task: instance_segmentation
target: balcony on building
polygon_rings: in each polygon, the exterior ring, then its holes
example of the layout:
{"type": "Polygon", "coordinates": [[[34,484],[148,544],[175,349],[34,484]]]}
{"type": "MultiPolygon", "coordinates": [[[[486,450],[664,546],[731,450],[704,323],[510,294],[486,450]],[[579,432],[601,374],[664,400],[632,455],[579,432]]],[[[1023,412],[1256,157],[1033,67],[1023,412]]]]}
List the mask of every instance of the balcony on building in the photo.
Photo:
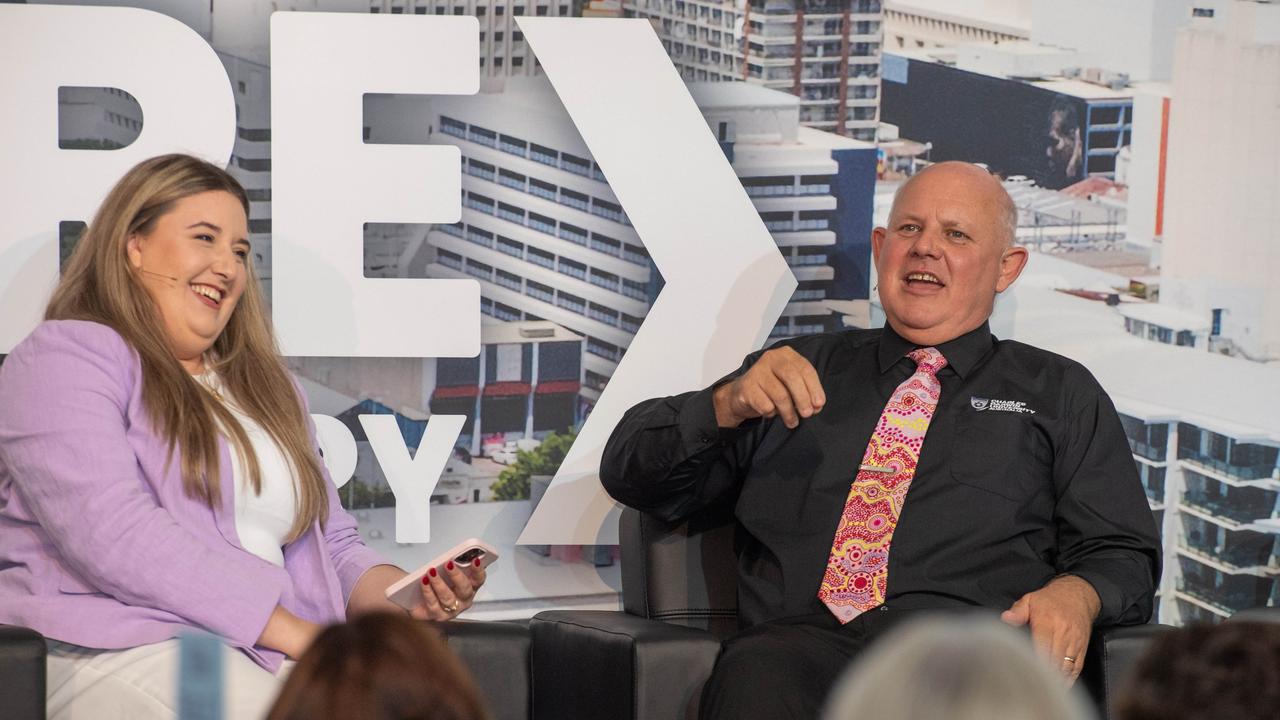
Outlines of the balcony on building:
{"type": "Polygon", "coordinates": [[[1216,478],[1191,470],[1183,469],[1185,490],[1179,501],[1183,508],[1211,519],[1215,522],[1234,528],[1244,527],[1260,521],[1276,519],[1277,491],[1259,487],[1247,486],[1235,486],[1222,482],[1216,478]]]}
{"type": "Polygon", "coordinates": [[[1155,466],[1143,463],[1137,463],[1139,475],[1150,506],[1154,510],[1160,510],[1164,508],[1166,487],[1166,466],[1155,466]]]}
{"type": "Polygon", "coordinates": [[[1233,438],[1216,432],[1208,431],[1188,423],[1178,423],[1178,457],[1184,466],[1213,476],[1229,484],[1251,483],[1280,490],[1280,468],[1276,465],[1280,455],[1280,447],[1255,443],[1240,442],[1233,438]]]}
{"type": "Polygon", "coordinates": [[[1180,555],[1178,559],[1181,573],[1177,585],[1177,598],[1181,602],[1200,607],[1220,619],[1224,619],[1241,610],[1266,605],[1274,588],[1274,579],[1244,574],[1234,574],[1223,571],[1192,557],[1180,555]]]}
{"type": "Polygon", "coordinates": [[[1260,532],[1250,529],[1231,529],[1188,513],[1180,513],[1181,531],[1177,539],[1179,554],[1196,560],[1228,574],[1247,574],[1263,577],[1274,577],[1280,574],[1280,565],[1277,565],[1276,546],[1280,535],[1270,532],[1260,532]]]}
{"type": "Polygon", "coordinates": [[[1134,455],[1153,462],[1162,463],[1167,460],[1169,423],[1160,422],[1148,424],[1142,420],[1125,414],[1120,414],[1120,419],[1131,449],[1134,455]]]}

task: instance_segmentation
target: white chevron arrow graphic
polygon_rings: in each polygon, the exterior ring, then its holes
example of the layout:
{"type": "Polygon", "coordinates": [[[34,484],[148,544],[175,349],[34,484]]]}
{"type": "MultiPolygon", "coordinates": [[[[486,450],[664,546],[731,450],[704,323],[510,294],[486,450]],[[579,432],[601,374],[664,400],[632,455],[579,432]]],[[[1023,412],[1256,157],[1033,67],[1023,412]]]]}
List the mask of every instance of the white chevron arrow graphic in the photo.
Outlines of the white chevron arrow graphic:
{"type": "Polygon", "coordinates": [[[616,505],[602,489],[597,471],[608,436],[627,408],[644,399],[701,388],[739,365],[743,356],[762,345],[798,284],[647,20],[520,18],[517,22],[572,119],[667,283],[662,290],[517,543],[522,544],[615,544],[617,540],[616,505]]]}

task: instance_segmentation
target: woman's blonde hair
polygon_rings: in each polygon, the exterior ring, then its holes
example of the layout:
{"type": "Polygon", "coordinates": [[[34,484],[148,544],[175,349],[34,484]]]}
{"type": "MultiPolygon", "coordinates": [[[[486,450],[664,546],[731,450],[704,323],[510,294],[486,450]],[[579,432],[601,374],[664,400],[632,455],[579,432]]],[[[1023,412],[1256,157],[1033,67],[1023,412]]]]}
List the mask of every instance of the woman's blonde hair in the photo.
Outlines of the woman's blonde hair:
{"type": "Polygon", "coordinates": [[[1094,715],[1044,659],[1037,657],[1030,638],[992,618],[965,616],[923,618],[887,634],[844,674],[829,698],[823,720],[850,720],[873,717],[893,720],[1092,720],[1094,715]]]}
{"type": "MultiPolygon", "coordinates": [[[[247,473],[255,494],[261,491],[261,470],[249,439],[233,415],[182,367],[171,348],[160,315],[127,256],[127,243],[132,234],[146,235],[179,200],[202,192],[223,191],[237,197],[248,216],[249,202],[243,187],[223,169],[192,156],[172,154],[152,158],[135,166],[112,188],[78,243],[45,312],[45,320],[85,320],[104,324],[118,332],[137,354],[142,370],[142,401],[150,419],[168,443],[170,458],[177,449],[186,493],[212,507],[220,501],[219,427],[224,428],[247,473]]],[[[246,262],[247,285],[226,326],[211,348],[212,365],[241,410],[264,428],[288,458],[297,479],[297,508],[289,539],[296,539],[317,521],[327,520],[328,502],[324,477],[312,443],[304,408],[277,349],[264,299],[251,259],[246,262]]]]}

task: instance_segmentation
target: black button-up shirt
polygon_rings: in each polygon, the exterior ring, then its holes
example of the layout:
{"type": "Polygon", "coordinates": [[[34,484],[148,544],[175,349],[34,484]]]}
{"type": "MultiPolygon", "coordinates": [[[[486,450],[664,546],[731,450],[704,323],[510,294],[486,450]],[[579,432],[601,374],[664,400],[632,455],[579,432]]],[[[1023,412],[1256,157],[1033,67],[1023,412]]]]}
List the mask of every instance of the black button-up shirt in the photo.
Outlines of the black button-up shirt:
{"type": "MultiPolygon", "coordinates": [[[[1160,561],[1159,538],[1120,421],[1108,396],[1083,365],[1019,342],[995,340],[986,325],[937,347],[949,362],[938,374],[942,389],[891,544],[885,605],[910,609],[971,605],[1002,610],[1059,574],[1077,575],[1092,584],[1102,601],[1097,624],[1140,623],[1150,620],[1160,561]]],[[[601,482],[616,500],[670,520],[682,519],[711,504],[731,503],[739,525],[739,614],[744,625],[822,611],[816,596],[850,486],[882,410],[895,389],[916,370],[906,353],[916,347],[887,327],[807,336],[781,341],[811,361],[819,375],[828,401],[822,411],[788,430],[779,419],[756,419],[731,430],[717,428],[712,399],[713,388],[747,370],[761,353],[751,354],[738,371],[704,390],[643,402],[626,413],[607,444],[601,467],[601,482]]]]}

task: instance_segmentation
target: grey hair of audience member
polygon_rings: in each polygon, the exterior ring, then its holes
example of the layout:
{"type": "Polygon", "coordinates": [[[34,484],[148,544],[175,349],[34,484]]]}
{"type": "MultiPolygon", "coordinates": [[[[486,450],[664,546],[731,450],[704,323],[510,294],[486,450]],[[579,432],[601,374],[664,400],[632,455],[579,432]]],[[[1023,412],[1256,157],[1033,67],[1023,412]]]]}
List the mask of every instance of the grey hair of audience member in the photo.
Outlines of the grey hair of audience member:
{"type": "Polygon", "coordinates": [[[1041,720],[1093,720],[1096,716],[1050,665],[1036,654],[1029,637],[991,617],[969,615],[958,617],[932,617],[909,623],[888,634],[847,670],[828,699],[824,720],[1041,720]]]}

